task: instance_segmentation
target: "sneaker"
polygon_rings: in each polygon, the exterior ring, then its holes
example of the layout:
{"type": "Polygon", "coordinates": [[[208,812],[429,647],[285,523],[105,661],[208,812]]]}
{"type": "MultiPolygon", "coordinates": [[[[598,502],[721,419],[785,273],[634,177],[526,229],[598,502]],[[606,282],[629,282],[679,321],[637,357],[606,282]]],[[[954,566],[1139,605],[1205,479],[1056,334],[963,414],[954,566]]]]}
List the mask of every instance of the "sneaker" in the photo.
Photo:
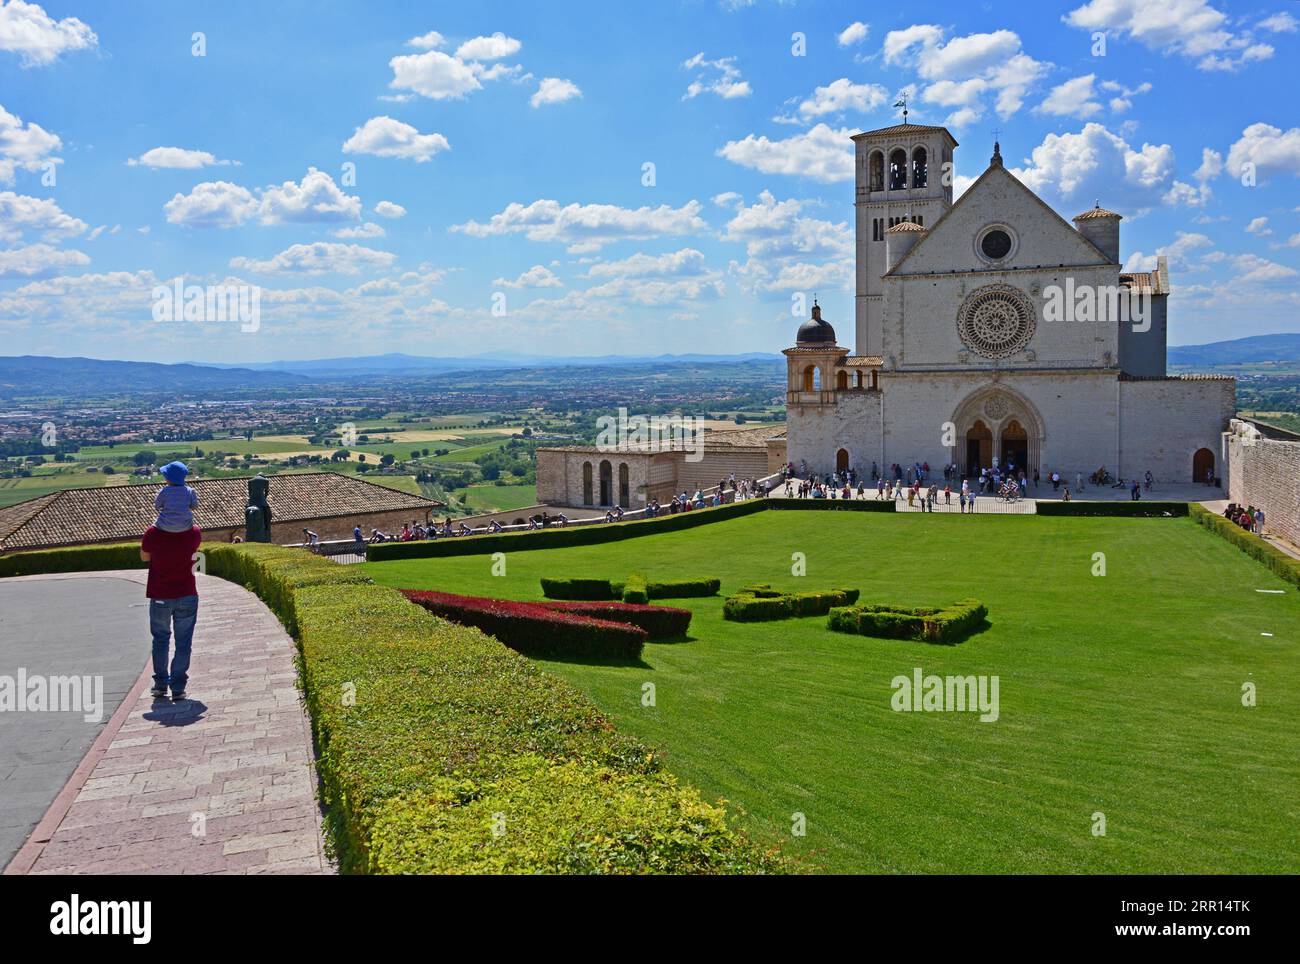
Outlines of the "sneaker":
{"type": "Polygon", "coordinates": [[[173,692],[172,697],[172,702],[178,702],[182,701],[186,699],[186,692],[183,690],[173,692]]]}

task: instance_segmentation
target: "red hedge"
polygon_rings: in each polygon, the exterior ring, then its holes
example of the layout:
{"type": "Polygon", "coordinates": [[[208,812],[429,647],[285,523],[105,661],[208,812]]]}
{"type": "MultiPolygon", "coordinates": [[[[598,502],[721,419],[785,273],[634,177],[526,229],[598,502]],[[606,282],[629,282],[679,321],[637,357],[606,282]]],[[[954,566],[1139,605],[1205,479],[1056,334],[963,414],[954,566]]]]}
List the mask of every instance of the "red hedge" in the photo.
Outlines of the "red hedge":
{"type": "Polygon", "coordinates": [[[580,614],[553,610],[539,604],[416,590],[401,590],[408,599],[436,614],[458,624],[476,627],[493,636],[506,645],[526,655],[548,657],[590,657],[635,660],[640,656],[648,633],[638,626],[580,614]]]}
{"type": "Polygon", "coordinates": [[[575,613],[598,619],[632,624],[645,630],[652,641],[685,637],[693,614],[689,609],[652,605],[597,601],[553,602],[547,601],[537,604],[553,611],[575,613]]]}

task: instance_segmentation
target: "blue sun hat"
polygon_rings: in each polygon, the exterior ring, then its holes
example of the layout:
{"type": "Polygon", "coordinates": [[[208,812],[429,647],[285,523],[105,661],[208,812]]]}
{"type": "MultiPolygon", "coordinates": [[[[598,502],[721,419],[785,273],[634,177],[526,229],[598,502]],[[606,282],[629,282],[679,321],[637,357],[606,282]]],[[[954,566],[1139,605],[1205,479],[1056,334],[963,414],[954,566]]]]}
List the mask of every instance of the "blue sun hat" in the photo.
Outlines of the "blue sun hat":
{"type": "Polygon", "coordinates": [[[177,461],[173,461],[164,466],[160,470],[161,474],[166,478],[169,483],[178,485],[183,484],[189,473],[189,469],[183,462],[177,461]]]}

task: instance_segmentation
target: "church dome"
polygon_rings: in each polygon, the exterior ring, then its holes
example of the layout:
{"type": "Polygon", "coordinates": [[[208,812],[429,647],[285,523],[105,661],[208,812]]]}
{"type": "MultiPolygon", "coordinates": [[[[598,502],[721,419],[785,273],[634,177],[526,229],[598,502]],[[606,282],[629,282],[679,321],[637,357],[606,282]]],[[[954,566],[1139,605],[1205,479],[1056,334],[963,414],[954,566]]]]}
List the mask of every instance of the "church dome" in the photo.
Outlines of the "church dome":
{"type": "Polygon", "coordinates": [[[807,347],[827,345],[832,346],[836,344],[836,337],[833,327],[821,318],[821,310],[818,304],[814,302],[810,319],[802,324],[798,329],[796,345],[800,347],[807,347]]]}

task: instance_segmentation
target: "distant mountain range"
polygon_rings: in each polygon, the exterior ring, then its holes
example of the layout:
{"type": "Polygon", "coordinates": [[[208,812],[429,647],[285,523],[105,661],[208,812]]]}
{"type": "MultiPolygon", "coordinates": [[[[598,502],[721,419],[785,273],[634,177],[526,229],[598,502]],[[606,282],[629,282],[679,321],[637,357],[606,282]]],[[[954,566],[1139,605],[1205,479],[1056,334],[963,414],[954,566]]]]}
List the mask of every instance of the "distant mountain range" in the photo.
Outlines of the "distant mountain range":
{"type": "Polygon", "coordinates": [[[760,360],[775,360],[779,357],[773,353],[718,354],[664,354],[652,356],[605,355],[601,356],[549,356],[515,353],[489,353],[463,357],[440,357],[418,356],[400,353],[350,358],[333,358],[299,361],[292,360],[244,364],[239,366],[215,364],[210,367],[231,368],[239,367],[253,370],[287,372],[313,377],[344,378],[371,375],[425,374],[455,371],[525,367],[544,365],[556,367],[662,364],[720,363],[760,360]]]}
{"type": "MultiPolygon", "coordinates": [[[[737,354],[695,354],[555,356],[515,353],[490,353],[464,357],[431,357],[394,353],[371,356],[262,362],[239,365],[204,363],[170,364],[40,356],[0,356],[0,395],[58,394],[83,395],[129,392],[228,391],[305,386],[316,380],[344,380],[372,377],[418,376],[465,370],[505,369],[536,366],[567,367],[744,363],[755,361],[780,362],[779,354],[752,352],[737,354]]],[[[1300,333],[1279,333],[1168,349],[1169,366],[1198,369],[1273,361],[1300,362],[1300,333]]]]}
{"type": "Polygon", "coordinates": [[[309,384],[309,380],[303,376],[285,372],[218,368],[188,364],[175,364],[38,356],[0,356],[0,395],[95,395],[131,392],[189,392],[224,391],[246,388],[270,388],[309,384]]]}
{"type": "Polygon", "coordinates": [[[1200,368],[1274,361],[1289,362],[1300,362],[1300,333],[1281,333],[1268,335],[1253,336],[1199,345],[1170,347],[1166,353],[1169,366],[1192,367],[1200,368]]]}

